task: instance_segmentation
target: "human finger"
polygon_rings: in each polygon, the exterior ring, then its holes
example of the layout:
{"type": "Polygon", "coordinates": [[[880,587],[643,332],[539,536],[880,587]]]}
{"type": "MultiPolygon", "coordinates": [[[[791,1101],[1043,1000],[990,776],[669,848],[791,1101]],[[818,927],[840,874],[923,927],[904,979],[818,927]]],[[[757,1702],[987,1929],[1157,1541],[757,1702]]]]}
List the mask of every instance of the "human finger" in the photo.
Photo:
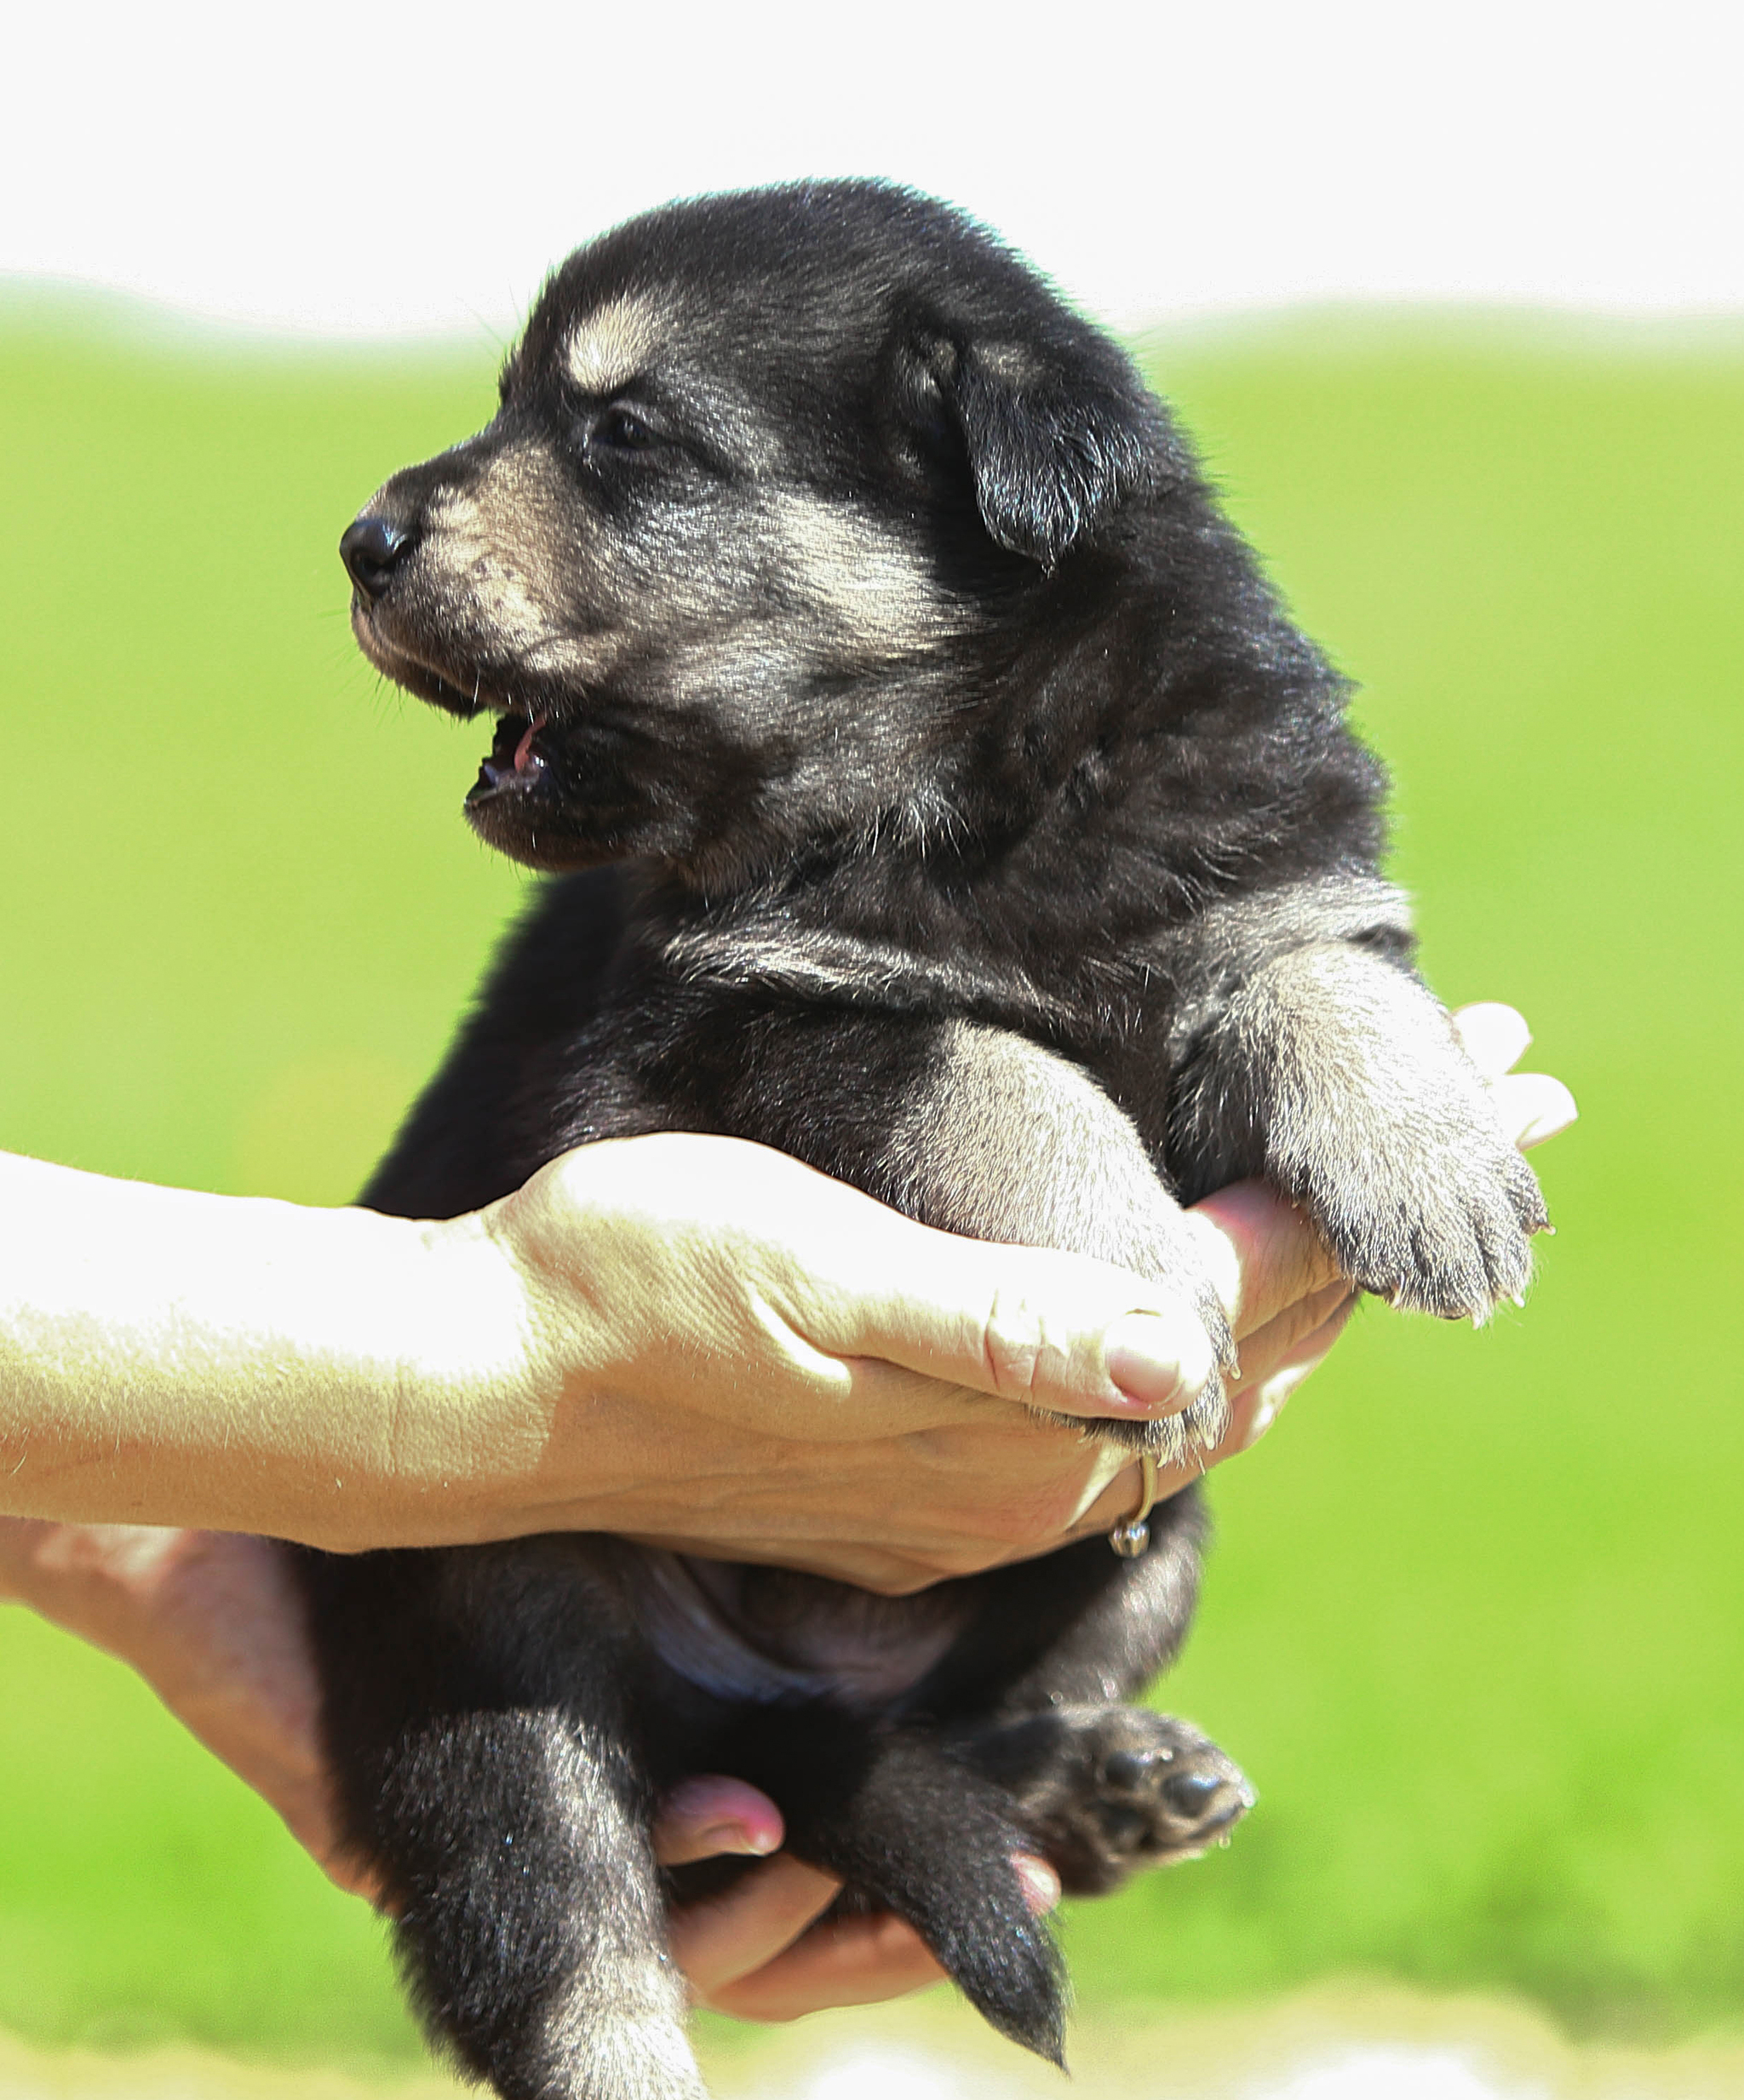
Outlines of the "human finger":
{"type": "MultiPolygon", "coordinates": [[[[891,1914],[881,1913],[824,1919],[766,1965],[714,1994],[710,2001],[717,2009],[746,2018],[768,2022],[789,2021],[826,2008],[881,2002],[940,1981],[945,1972],[911,1925],[891,1914]]],[[[1058,1873],[1041,1859],[1021,1855],[1013,1861],[1033,1914],[1041,1914],[1056,1906],[1061,1892],[1058,1873]]]]}
{"type": "Polygon", "coordinates": [[[1340,1331],[1354,1305],[1357,1294],[1348,1280],[1341,1277],[1293,1302],[1263,1327],[1247,1335],[1240,1345],[1237,1370],[1228,1384],[1232,1396],[1237,1388],[1255,1386],[1294,1364],[1306,1352],[1330,1345],[1330,1334],[1340,1331]]]}
{"type": "Polygon", "coordinates": [[[1214,1348],[1195,1304],[1174,1280],[1143,1277],[1084,1255],[972,1239],[934,1231],[891,1212],[881,1212],[875,1223],[866,1217],[851,1289],[820,1289],[815,1271],[795,1277],[790,1316],[811,1345],[850,1359],[875,1359],[973,1393],[1077,1415],[1162,1415],[1183,1411],[1197,1398],[1215,1367],[1214,1348]]]}
{"type": "Polygon", "coordinates": [[[743,1421],[743,1388],[750,1387],[766,1425],[789,1434],[801,1423],[807,1444],[926,1431],[969,1420],[976,1394],[1076,1414],[1180,1411],[1195,1399],[1213,1369],[1213,1346],[1188,1293],[1170,1277],[1144,1277],[1086,1255],[977,1240],[930,1228],[785,1155],[741,1140],[676,1133],[586,1145],[544,1169],[486,1218],[537,1309],[538,1351],[559,1364],[577,1357],[590,1385],[634,1390],[657,1369],[668,1393],[675,1380],[704,1396],[736,1384],[734,1417],[743,1421]],[[579,1292],[591,1312],[579,1345],[571,1300],[579,1292]],[[573,1248],[589,1248],[587,1275],[573,1273],[573,1248]],[[907,1374],[869,1377],[868,1364],[907,1374]]]}
{"type": "Polygon", "coordinates": [[[1204,1259],[1217,1288],[1238,1343],[1263,1328],[1302,1300],[1328,1287],[1340,1277],[1336,1261],[1316,1230],[1285,1196],[1267,1183],[1250,1179],[1221,1190],[1194,1206],[1189,1215],[1199,1236],[1204,1259]]]}
{"type": "Polygon", "coordinates": [[[744,1873],[726,1892],[680,1907],[669,1919],[668,1940],[672,1955],[699,2000],[714,2003],[718,1991],[763,1967],[787,1948],[827,1910],[842,1886],[839,1879],[787,1854],[779,1853],[744,1873]]]}
{"type": "Polygon", "coordinates": [[[653,1827],[654,1854],[662,1865],[674,1866],[725,1854],[766,1856],[778,1850],[785,1831],[781,1813],[772,1800],[747,1782],[719,1774],[690,1776],[669,1790],[661,1803],[653,1827]]]}
{"type": "Polygon", "coordinates": [[[1276,1361],[1259,1368],[1231,1389],[1230,1426],[1208,1463],[1215,1464],[1252,1447],[1275,1421],[1291,1396],[1328,1356],[1351,1318],[1357,1302],[1357,1293],[1342,1289],[1326,1314],[1311,1329],[1294,1340],[1276,1361]]]}
{"type": "Polygon", "coordinates": [[[803,1936],[756,1969],[710,1991],[706,2000],[714,2008],[741,2018],[769,2023],[789,2022],[824,2009],[882,2002],[942,1981],[945,1972],[912,1926],[890,1913],[831,1919],[812,1926],[803,1936]]]}
{"type": "Polygon", "coordinates": [[[1547,1074],[1508,1074],[1497,1079],[1491,1087],[1492,1098],[1502,1123],[1520,1149],[1527,1150],[1553,1138],[1577,1120],[1579,1111],[1571,1093],[1562,1082],[1547,1074]]]}
{"type": "Polygon", "coordinates": [[[1515,1074],[1512,1070],[1533,1041],[1526,1021],[1514,1008],[1495,1002],[1481,1002],[1461,1008],[1451,1016],[1466,1052],[1482,1075],[1492,1082],[1492,1096],[1506,1127],[1523,1150],[1543,1143],[1577,1121],[1578,1110],[1568,1087],[1550,1075],[1535,1073],[1515,1074]]]}
{"type": "Polygon", "coordinates": [[[1454,1029],[1471,1061],[1485,1077],[1494,1079],[1512,1070],[1532,1042],[1531,1030],[1517,1009],[1500,1002],[1484,1001],[1471,1003],[1454,1011],[1450,1017],[1454,1029]]]}

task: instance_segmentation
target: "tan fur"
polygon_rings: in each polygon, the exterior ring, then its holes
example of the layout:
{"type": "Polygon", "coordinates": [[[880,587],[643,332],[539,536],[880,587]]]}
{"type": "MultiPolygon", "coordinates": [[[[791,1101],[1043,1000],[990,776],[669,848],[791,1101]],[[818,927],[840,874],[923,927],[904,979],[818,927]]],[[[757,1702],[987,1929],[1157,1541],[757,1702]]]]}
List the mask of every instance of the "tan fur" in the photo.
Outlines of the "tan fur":
{"type": "Polygon", "coordinates": [[[788,486],[770,491],[762,507],[775,552],[807,606],[829,622],[832,643],[843,642],[884,656],[937,640],[961,624],[917,557],[915,542],[842,501],[788,486]]]}
{"type": "Polygon", "coordinates": [[[565,364],[572,380],[585,394],[608,397],[636,376],[666,332],[664,318],[657,303],[649,296],[625,295],[603,303],[577,325],[565,348],[565,364]]]}
{"type": "MultiPolygon", "coordinates": [[[[583,641],[565,629],[564,566],[573,536],[572,512],[565,503],[558,465],[542,445],[524,442],[502,447],[483,475],[468,485],[447,488],[433,503],[422,552],[431,586],[464,609],[463,617],[491,636],[494,647],[535,672],[596,678],[605,668],[612,653],[605,637],[589,636],[583,641]]],[[[596,571],[611,562],[611,549],[595,536],[588,555],[596,571]]]]}
{"type": "MultiPolygon", "coordinates": [[[[1181,1293],[1225,1362],[1233,1360],[1225,1317],[1203,1275],[1200,1255],[1179,1205],[1161,1179],[1133,1122],[1080,1066],[1040,1044],[1003,1030],[959,1020],[942,1030],[942,1054],[892,1141],[912,1179],[909,1197],[919,1213],[949,1228],[1019,1244],[1068,1247],[1144,1274],[1181,1293]]],[[[1099,1421],[1099,1432],[1127,1450],[1149,1447],[1172,1463],[1216,1444],[1229,1419],[1221,1381],[1214,1378],[1185,1414],[1144,1424],[1099,1421]]],[[[1002,1299],[990,1324],[990,1342],[1019,1387],[1030,1383],[1062,1345],[1048,1331],[1043,1310],[1019,1297],[1002,1299]]]]}

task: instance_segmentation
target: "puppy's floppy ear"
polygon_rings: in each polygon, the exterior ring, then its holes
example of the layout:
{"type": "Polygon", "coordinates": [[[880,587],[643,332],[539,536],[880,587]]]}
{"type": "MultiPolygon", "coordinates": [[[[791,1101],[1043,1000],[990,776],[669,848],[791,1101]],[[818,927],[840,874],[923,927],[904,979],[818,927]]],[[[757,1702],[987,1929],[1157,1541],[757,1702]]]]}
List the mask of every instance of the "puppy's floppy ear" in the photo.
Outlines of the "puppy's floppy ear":
{"type": "Polygon", "coordinates": [[[1160,433],[1156,405],[1119,352],[1099,341],[1089,356],[1076,350],[1063,357],[1019,344],[973,340],[961,343],[940,332],[916,344],[916,377],[944,410],[966,451],[978,507],[990,536],[1001,546],[1052,570],[1084,532],[1101,520],[1145,479],[1160,433]]]}

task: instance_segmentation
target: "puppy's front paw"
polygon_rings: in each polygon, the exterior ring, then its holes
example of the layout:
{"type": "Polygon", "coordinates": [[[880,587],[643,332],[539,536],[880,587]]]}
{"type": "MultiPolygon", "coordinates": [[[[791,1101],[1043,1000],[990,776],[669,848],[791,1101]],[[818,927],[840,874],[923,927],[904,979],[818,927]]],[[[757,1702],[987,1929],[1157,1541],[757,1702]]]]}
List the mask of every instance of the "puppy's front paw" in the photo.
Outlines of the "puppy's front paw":
{"type": "Polygon", "coordinates": [[[1040,1409],[1042,1419],[1134,1451],[1150,1451],[1166,1466],[1185,1466],[1214,1450],[1226,1432],[1231,1417],[1224,1380],[1236,1367],[1236,1345],[1226,1313],[1202,1257],[1199,1242],[1178,1211],[1159,1218],[1139,1219],[1133,1229],[1108,1236],[1095,1251],[1104,1259],[1162,1282],[1176,1300],[1173,1317],[1201,1324],[1209,1344],[1212,1368],[1192,1403],[1179,1413],[1151,1420],[1086,1419],[1040,1409]]]}
{"type": "Polygon", "coordinates": [[[1153,1232],[1144,1251],[1122,1256],[1128,1266],[1162,1277],[1185,1301],[1179,1317],[1197,1319],[1209,1340],[1213,1362],[1210,1373],[1192,1403],[1178,1414],[1143,1420],[1099,1420],[1093,1426],[1099,1437],[1133,1450],[1150,1452],[1166,1466],[1182,1466],[1215,1450],[1228,1430],[1231,1415],[1225,1380],[1236,1368],[1236,1342],[1223,1304],[1201,1258],[1197,1244],[1181,1222],[1173,1218],[1153,1232]]]}
{"type": "Polygon", "coordinates": [[[1549,1221],[1535,1176],[1499,1125],[1482,1085],[1474,1079],[1437,1102],[1390,1123],[1354,1116],[1296,1191],[1347,1274],[1359,1286],[1402,1307],[1449,1317],[1486,1318],[1498,1300],[1521,1295],[1532,1275],[1530,1237],[1549,1221]]]}

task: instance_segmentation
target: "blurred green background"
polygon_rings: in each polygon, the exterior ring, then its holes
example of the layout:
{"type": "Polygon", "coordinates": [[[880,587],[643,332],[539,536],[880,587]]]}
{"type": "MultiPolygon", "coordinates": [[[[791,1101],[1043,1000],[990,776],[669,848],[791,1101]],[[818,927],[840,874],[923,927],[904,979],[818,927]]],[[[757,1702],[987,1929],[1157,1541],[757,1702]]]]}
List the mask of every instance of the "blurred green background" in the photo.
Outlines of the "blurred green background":
{"type": "MultiPolygon", "coordinates": [[[[1744,335],[1469,317],[1342,313],[1177,336],[1150,347],[1150,365],[1309,627],[1362,682],[1361,718],[1396,770],[1398,874],[1419,894],[1429,972],[1446,997],[1518,1002],[1585,1116],[1540,1162],[1558,1224],[1530,1305],[1480,1334],[1369,1311],[1267,1445],[1216,1482],[1220,1537],[1188,1659],[1161,1695],[1216,1733],[1257,1780],[1263,1802],[1231,1849],[1073,1915],[1066,1926],[1083,1999],[1229,1997],[1350,1971],[1530,1994],[1578,2028],[1668,2034],[1744,2021],[1744,1698],[1739,1386],[1739,667],[1744,649],[1744,335]]],[[[486,419],[497,350],[292,352],[165,332],[123,307],[14,294],[0,307],[0,685],[7,755],[0,785],[0,1145],[118,1173],[332,1202],[349,1195],[434,1059],[524,879],[476,846],[457,815],[479,739],[380,686],[350,644],[336,536],[380,479],[486,419]]],[[[267,1811],[192,1747],[123,1672],[12,1610],[0,1613],[0,2024],[40,2040],[166,2035],[330,2060],[413,2053],[377,1927],[302,1860],[267,1811]]]]}

